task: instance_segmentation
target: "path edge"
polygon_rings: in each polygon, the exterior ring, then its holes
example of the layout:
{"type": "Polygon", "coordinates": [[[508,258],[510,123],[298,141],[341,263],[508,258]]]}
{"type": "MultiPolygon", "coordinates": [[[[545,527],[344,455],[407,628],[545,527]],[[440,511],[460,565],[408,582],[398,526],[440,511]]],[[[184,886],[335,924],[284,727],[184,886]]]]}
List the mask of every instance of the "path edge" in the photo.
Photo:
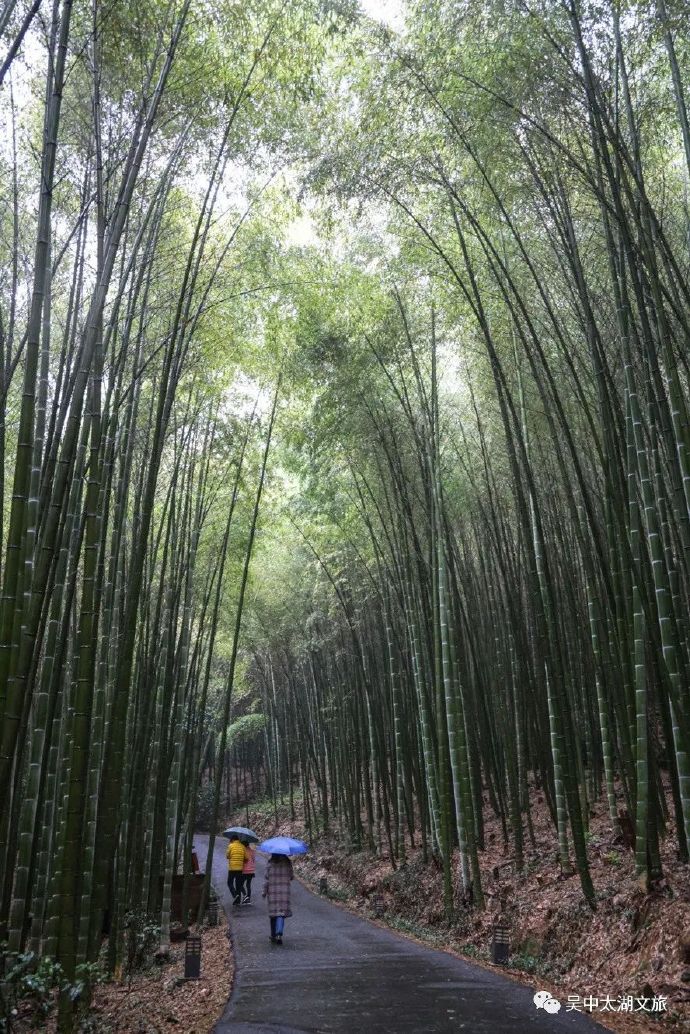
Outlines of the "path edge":
{"type": "MultiPolygon", "coordinates": [[[[231,1021],[231,1013],[234,1009],[236,996],[242,981],[242,972],[240,963],[241,955],[235,935],[231,909],[232,905],[227,906],[221,901],[226,918],[227,932],[229,947],[233,959],[234,969],[232,989],[222,1013],[216,1022],[210,1034],[223,1034],[223,1026],[231,1021]]],[[[213,868],[211,868],[211,882],[215,885],[213,873],[213,868]]],[[[210,855],[208,852],[207,857],[207,866],[210,855]]]]}

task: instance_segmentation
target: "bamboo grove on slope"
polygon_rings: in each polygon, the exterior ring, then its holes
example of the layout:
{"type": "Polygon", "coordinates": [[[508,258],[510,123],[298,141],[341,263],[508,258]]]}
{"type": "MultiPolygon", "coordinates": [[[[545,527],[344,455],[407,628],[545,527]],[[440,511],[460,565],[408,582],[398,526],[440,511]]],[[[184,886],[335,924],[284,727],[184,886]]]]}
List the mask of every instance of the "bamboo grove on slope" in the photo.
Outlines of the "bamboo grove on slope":
{"type": "Polygon", "coordinates": [[[524,865],[526,837],[534,844],[528,789],[535,780],[547,798],[562,872],[577,871],[586,901],[597,907],[586,854],[589,807],[604,792],[612,831],[634,823],[635,862],[642,889],[661,875],[661,839],[672,838],[686,863],[690,836],[690,438],[688,421],[690,314],[687,186],[690,162],[686,93],[688,48],[680,44],[681,8],[638,4],[621,19],[619,8],[567,2],[559,5],[437,4],[420,11],[417,36],[398,45],[387,40],[357,104],[354,123],[330,136],[320,185],[356,198],[358,183],[387,204],[400,255],[390,258],[389,302],[368,324],[325,322],[313,349],[315,431],[302,456],[304,497],[295,516],[295,541],[326,586],[289,629],[258,637],[253,672],[268,720],[266,739],[275,789],[301,785],[308,826],[328,830],[336,820],[353,845],[385,850],[400,863],[416,836],[443,861],[446,909],[451,912],[454,849],[464,903],[482,904],[479,859],[485,806],[499,815],[519,870],[524,865]],[[464,395],[444,390],[437,355],[466,355],[464,395]],[[384,120],[395,96],[399,119],[384,120]],[[439,39],[458,40],[447,55],[439,39]],[[333,489],[314,491],[325,476],[333,489]]]}
{"type": "Polygon", "coordinates": [[[241,636],[267,721],[259,734],[273,792],[301,786],[311,831],[339,823],[354,844],[386,849],[400,863],[417,838],[442,861],[446,910],[453,911],[454,855],[465,906],[480,905],[484,807],[497,812],[520,869],[532,838],[529,789],[537,782],[550,808],[561,869],[578,873],[587,902],[596,905],[587,859],[588,806],[604,792],[612,829],[632,821],[640,887],[658,877],[665,843],[687,862],[690,833],[690,686],[689,217],[688,53],[681,0],[598,3],[477,0],[411,3],[405,37],[353,17],[341,36],[340,4],[257,1],[203,8],[189,1],[140,5],[9,2],[0,18],[2,142],[0,338],[0,541],[0,923],[7,959],[28,948],[60,961],[66,980],[58,1021],[63,1031],[76,1024],[70,991],[86,980],[108,926],[107,966],[121,973],[128,916],[153,914],[168,946],[172,876],[189,863],[199,787],[212,767],[211,832],[219,821],[241,636]],[[263,224],[255,250],[245,244],[262,187],[235,204],[232,177],[243,161],[273,175],[271,149],[303,164],[304,188],[333,225],[350,220],[338,244],[271,265],[276,239],[263,224]],[[280,442],[284,465],[301,470],[304,497],[275,525],[276,543],[256,535],[278,397],[297,421],[280,442]],[[268,579],[274,545],[292,554],[295,584],[279,599],[268,579]],[[251,376],[273,386],[251,406],[227,388],[245,359],[251,376]],[[372,204],[380,218],[362,247],[353,214],[372,204]],[[250,642],[242,616],[250,596],[254,620],[250,642]]]}
{"type": "Polygon", "coordinates": [[[107,930],[107,966],[122,973],[127,927],[133,916],[148,915],[160,927],[160,950],[169,948],[172,879],[181,866],[190,873],[198,780],[217,706],[228,723],[245,595],[278,397],[268,363],[261,374],[265,387],[236,391],[231,382],[241,357],[237,343],[252,323],[240,300],[251,285],[242,267],[252,259],[242,244],[249,214],[226,201],[228,167],[256,140],[256,127],[244,116],[247,97],[256,80],[275,75],[274,31],[287,5],[219,14],[211,37],[189,0],[141,9],[55,0],[46,18],[8,4],[1,30],[12,33],[1,105],[8,131],[3,145],[0,433],[3,452],[0,513],[5,515],[0,637],[0,980],[23,952],[59,960],[62,976],[58,1029],[72,1030],[107,930]],[[31,82],[15,57],[34,17],[31,82]],[[45,103],[29,107],[31,83],[41,82],[45,103]],[[31,135],[41,162],[33,177],[31,135]],[[28,90],[20,112],[14,91],[28,90]]]}

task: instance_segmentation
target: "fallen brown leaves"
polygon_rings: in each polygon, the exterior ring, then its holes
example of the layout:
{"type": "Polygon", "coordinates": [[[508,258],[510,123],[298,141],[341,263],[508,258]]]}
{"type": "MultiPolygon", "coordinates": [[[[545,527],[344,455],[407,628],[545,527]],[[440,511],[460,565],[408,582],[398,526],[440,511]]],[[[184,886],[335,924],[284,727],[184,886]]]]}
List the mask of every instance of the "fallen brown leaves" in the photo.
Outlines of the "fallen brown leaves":
{"type": "MultiPolygon", "coordinates": [[[[212,1030],[223,1011],[231,992],[233,979],[233,964],[227,933],[227,924],[221,919],[221,925],[203,929],[202,935],[201,980],[184,981],[184,943],[173,945],[165,962],[154,964],[125,983],[110,983],[98,985],[95,991],[84,1029],[102,1034],[168,1034],[173,1031],[183,1034],[207,1034],[212,1030]]],[[[39,1028],[22,1027],[26,1034],[51,1034],[55,1029],[55,1015],[39,1028]]]]}
{"type": "Polygon", "coordinates": [[[226,924],[206,929],[202,937],[201,980],[183,980],[184,966],[184,943],[172,946],[169,961],[164,965],[140,975],[128,986],[109,984],[100,987],[92,1005],[92,1014],[99,1020],[99,1031],[121,1034],[161,1034],[172,1031],[188,1034],[209,1034],[223,1010],[231,992],[233,971],[226,924]]]}

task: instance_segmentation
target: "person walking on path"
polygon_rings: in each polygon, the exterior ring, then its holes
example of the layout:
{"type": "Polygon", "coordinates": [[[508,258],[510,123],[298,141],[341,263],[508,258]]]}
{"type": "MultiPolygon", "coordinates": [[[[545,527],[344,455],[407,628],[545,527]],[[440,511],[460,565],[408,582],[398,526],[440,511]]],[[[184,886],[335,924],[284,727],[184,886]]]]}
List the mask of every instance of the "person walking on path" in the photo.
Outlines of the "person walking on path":
{"type": "Polygon", "coordinates": [[[243,869],[248,853],[247,849],[236,834],[231,834],[226,854],[228,862],[228,887],[233,898],[233,904],[237,906],[241,905],[241,896],[243,881],[243,869]]]}
{"type": "Polygon", "coordinates": [[[267,865],[263,886],[262,897],[267,898],[268,912],[270,919],[271,932],[270,936],[271,942],[281,945],[284,928],[284,920],[292,915],[290,904],[290,884],[294,876],[292,865],[288,857],[278,854],[272,854],[267,865]]]}
{"type": "Polygon", "coordinates": [[[255,873],[256,863],[254,846],[245,842],[246,850],[246,855],[243,867],[243,891],[242,904],[251,904],[251,886],[255,873]]]}

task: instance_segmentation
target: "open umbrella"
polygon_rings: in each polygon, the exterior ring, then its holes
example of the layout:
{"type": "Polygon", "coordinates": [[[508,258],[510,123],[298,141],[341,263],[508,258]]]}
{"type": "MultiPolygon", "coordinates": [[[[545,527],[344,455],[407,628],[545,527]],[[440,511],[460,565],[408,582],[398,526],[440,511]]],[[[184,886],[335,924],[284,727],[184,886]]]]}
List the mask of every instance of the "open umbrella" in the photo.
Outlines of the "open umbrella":
{"type": "Polygon", "coordinates": [[[256,842],[260,841],[258,835],[248,828],[242,827],[230,827],[224,831],[223,836],[229,839],[232,834],[256,842]]]}
{"type": "Polygon", "coordinates": [[[293,855],[298,855],[307,853],[309,849],[308,845],[300,840],[282,836],[278,836],[269,839],[259,844],[258,850],[268,854],[293,855]]]}

